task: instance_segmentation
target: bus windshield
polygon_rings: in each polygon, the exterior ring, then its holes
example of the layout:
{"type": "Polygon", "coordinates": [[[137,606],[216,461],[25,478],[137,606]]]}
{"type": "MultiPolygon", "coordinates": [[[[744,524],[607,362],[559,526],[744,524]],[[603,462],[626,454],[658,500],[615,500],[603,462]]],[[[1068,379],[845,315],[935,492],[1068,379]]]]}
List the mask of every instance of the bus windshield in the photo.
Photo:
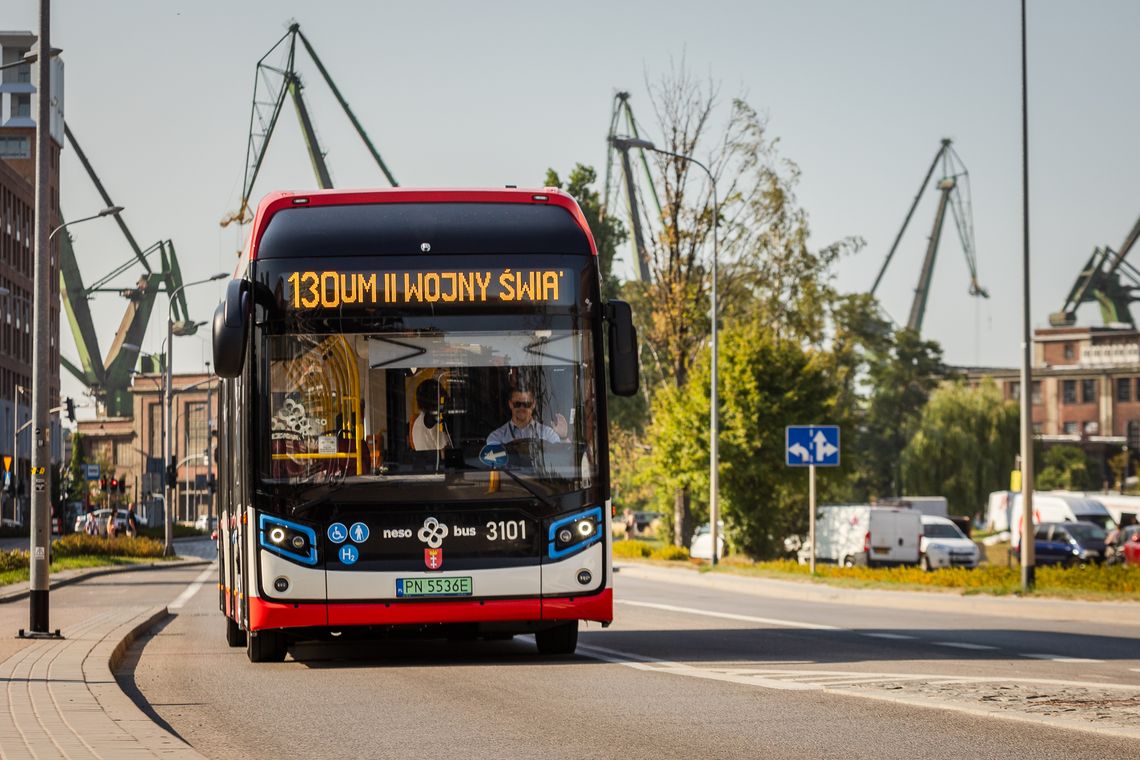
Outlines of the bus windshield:
{"type": "Polygon", "coordinates": [[[548,498],[589,487],[597,478],[597,429],[593,362],[595,357],[592,333],[565,317],[554,330],[549,319],[516,319],[508,329],[502,319],[454,316],[433,318],[423,327],[368,333],[287,332],[263,336],[263,391],[261,481],[281,487],[360,485],[375,501],[484,500],[505,496],[548,498]]]}

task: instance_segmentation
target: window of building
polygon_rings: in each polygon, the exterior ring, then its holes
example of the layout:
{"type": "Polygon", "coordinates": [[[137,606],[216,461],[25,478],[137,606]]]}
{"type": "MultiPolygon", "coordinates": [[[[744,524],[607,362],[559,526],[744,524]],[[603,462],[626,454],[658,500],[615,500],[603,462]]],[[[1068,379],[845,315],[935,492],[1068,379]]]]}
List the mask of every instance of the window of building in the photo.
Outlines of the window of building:
{"type": "Polygon", "coordinates": [[[1036,422],[1032,424],[1033,435],[1042,435],[1044,431],[1042,423],[1036,423],[1036,422]]]}
{"type": "Polygon", "coordinates": [[[1126,402],[1131,401],[1132,395],[1132,382],[1131,378],[1117,378],[1116,383],[1116,400],[1120,402],[1126,402]]]}
{"type": "Polygon", "coordinates": [[[1096,380],[1092,379],[1083,379],[1081,383],[1082,394],[1081,392],[1082,403],[1096,403],[1096,380]]]}
{"type": "Polygon", "coordinates": [[[1032,389],[1031,400],[1033,404],[1042,404],[1041,384],[1040,381],[1032,381],[1032,389]]]}
{"type": "Polygon", "coordinates": [[[1067,404],[1073,404],[1077,403],[1077,380],[1062,380],[1062,403],[1067,404]]]}
{"type": "Polygon", "coordinates": [[[1010,400],[1019,401],[1020,399],[1020,382],[1018,381],[1007,382],[1007,395],[1010,400]]]}
{"type": "Polygon", "coordinates": [[[1067,435],[1078,435],[1078,422],[1064,422],[1063,425],[1063,433],[1067,435]]]}
{"type": "Polygon", "coordinates": [[[1075,351],[1073,345],[1070,343],[1065,343],[1063,349],[1063,353],[1064,359],[1069,360],[1073,359],[1075,355],[1075,351]]]}
{"type": "Polygon", "coordinates": [[[1099,423],[1096,421],[1086,421],[1083,425],[1083,431],[1085,435],[1098,435],[1099,431],[1099,423]]]}
{"type": "Polygon", "coordinates": [[[192,402],[187,405],[188,422],[187,427],[187,451],[186,456],[199,456],[206,450],[207,430],[206,403],[202,402],[192,402]]]}
{"type": "MultiPolygon", "coordinates": [[[[0,158],[15,159],[30,158],[30,142],[28,136],[17,136],[15,137],[0,137],[0,158]]],[[[20,237],[17,233],[17,241],[20,237]]]]}

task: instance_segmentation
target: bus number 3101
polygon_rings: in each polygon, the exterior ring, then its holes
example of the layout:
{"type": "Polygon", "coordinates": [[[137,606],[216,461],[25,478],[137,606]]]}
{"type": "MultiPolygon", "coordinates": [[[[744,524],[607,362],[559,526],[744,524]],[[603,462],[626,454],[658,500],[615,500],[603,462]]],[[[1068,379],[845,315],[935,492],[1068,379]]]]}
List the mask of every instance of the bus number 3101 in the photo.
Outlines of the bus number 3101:
{"type": "Polygon", "coordinates": [[[513,541],[526,539],[526,522],[523,520],[510,520],[506,521],[490,521],[486,523],[487,533],[487,539],[491,541],[513,541]]]}

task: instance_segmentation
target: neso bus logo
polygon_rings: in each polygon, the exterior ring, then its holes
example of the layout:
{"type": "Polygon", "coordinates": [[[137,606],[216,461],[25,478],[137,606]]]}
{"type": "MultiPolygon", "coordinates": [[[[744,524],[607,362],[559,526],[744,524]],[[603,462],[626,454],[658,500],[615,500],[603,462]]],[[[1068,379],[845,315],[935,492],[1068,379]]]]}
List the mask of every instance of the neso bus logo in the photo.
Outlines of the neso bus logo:
{"type": "Polygon", "coordinates": [[[441,569],[443,562],[443,552],[441,547],[443,539],[447,537],[449,533],[448,525],[439,522],[435,517],[428,517],[417,534],[420,541],[426,543],[429,547],[424,549],[424,561],[427,568],[433,570],[441,569]]]}

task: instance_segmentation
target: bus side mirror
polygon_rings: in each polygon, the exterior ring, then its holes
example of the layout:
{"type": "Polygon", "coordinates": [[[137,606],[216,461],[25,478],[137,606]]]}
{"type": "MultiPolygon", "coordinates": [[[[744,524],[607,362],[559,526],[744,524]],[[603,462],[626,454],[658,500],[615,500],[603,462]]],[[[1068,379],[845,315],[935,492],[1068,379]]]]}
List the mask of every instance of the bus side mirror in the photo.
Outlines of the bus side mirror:
{"type": "Polygon", "coordinates": [[[633,396],[639,391],[639,377],[637,335],[632,320],[632,313],[629,304],[623,301],[612,300],[607,303],[606,312],[609,325],[609,363],[610,385],[612,392],[619,396],[633,396]]]}
{"type": "Polygon", "coordinates": [[[215,372],[218,376],[225,378],[237,377],[241,372],[244,362],[246,338],[251,312],[250,282],[238,279],[229,281],[224,300],[218,306],[214,315],[212,340],[215,372]]]}

